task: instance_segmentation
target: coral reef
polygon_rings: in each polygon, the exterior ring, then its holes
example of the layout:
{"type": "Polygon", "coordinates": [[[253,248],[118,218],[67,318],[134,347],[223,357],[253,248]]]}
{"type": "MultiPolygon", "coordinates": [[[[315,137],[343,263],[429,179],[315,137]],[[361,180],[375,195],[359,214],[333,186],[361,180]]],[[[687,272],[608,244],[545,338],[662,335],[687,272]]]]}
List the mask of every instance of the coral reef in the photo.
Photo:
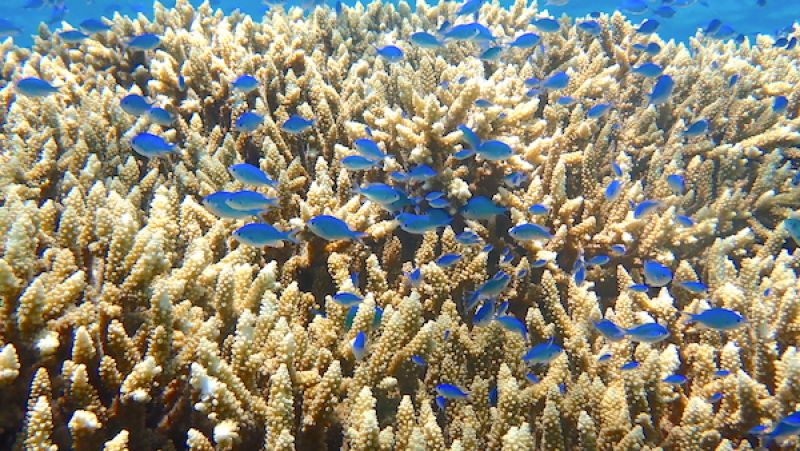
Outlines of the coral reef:
{"type": "MultiPolygon", "coordinates": [[[[329,9],[272,11],[260,22],[179,0],[173,10],[156,5],[154,20],[114,16],[111,31],[71,45],[43,27],[31,50],[3,42],[0,111],[0,447],[24,449],[325,449],[382,450],[750,449],[759,445],[750,428],[771,424],[800,407],[800,254],[783,224],[800,206],[800,188],[793,178],[799,156],[800,50],[775,49],[767,36],[737,44],[697,36],[688,46],[641,34],[620,14],[599,16],[602,31],[596,38],[562,17],[560,31],[542,34],[542,47],[508,49],[499,61],[478,60],[479,44],[453,41],[436,50],[411,45],[410,33],[435,30],[457,13],[453,2],[344,7],[338,14],[329,9]],[[336,216],[368,235],[361,241],[324,241],[304,229],[298,245],[262,249],[238,243],[230,235],[246,221],[218,218],[202,205],[204,195],[243,188],[225,169],[241,161],[257,165],[279,183],[262,191],[279,199],[260,219],[288,231],[323,213],[336,216]],[[490,221],[455,219],[445,228],[420,235],[407,234],[383,208],[352,194],[353,186],[388,180],[387,173],[428,163],[438,173],[410,191],[442,190],[454,208],[481,194],[510,209],[490,221]],[[500,297],[527,329],[527,339],[495,322],[476,327],[462,300],[501,269],[512,278],[500,297]],[[603,316],[626,328],[654,320],[667,327],[670,338],[657,344],[606,340],[591,324],[603,316]],[[501,139],[513,148],[514,157],[501,161],[455,159],[463,141],[462,123],[485,139],[501,139]],[[746,327],[723,333],[686,324],[679,313],[700,311],[710,306],[730,308],[746,317],[746,327]],[[673,269],[675,281],[704,281],[709,292],[697,293],[673,285],[640,293],[627,288],[643,281],[642,264],[653,259],[673,269]],[[342,167],[341,158],[354,154],[353,141],[369,134],[389,156],[380,168],[357,173],[342,167]],[[119,100],[130,92],[144,95],[176,116],[170,127],[124,113],[119,100]],[[654,81],[631,72],[634,66],[653,60],[675,79],[668,102],[654,107],[646,99],[654,81]],[[550,208],[534,220],[553,231],[551,240],[517,243],[505,231],[534,218],[527,208],[540,202],[550,208]],[[131,150],[130,139],[141,131],[158,134],[178,147],[172,155],[146,160],[131,150]],[[548,364],[530,367],[520,359],[527,349],[552,337],[565,351],[548,364]],[[14,80],[38,76],[61,88],[48,97],[24,97],[15,91],[14,80]],[[584,283],[571,275],[575,260],[605,253],[621,243],[627,249],[606,265],[589,265],[584,283]],[[541,78],[566,70],[570,80],[564,90],[527,93],[526,78],[541,78]],[[232,122],[249,109],[264,116],[254,133],[237,133],[232,122]],[[147,32],[162,37],[158,50],[126,49],[129,37],[147,32]],[[435,386],[446,382],[469,394],[437,408],[435,386]],[[293,114],[316,120],[309,132],[293,135],[279,128],[293,114]],[[466,226],[495,248],[489,253],[454,239],[466,226]],[[373,44],[401,45],[405,58],[392,64],[376,54],[373,44]],[[248,72],[261,84],[250,94],[232,90],[231,81],[248,72]],[[354,313],[330,297],[341,290],[365,297],[354,313]],[[637,219],[631,205],[658,198],[660,209],[637,219]],[[706,136],[684,136],[685,127],[703,117],[710,122],[706,136]],[[358,360],[350,346],[358,331],[367,333],[366,354],[358,360]],[[587,110],[600,101],[613,106],[603,117],[586,118],[587,110]],[[623,182],[619,197],[609,200],[603,190],[614,177],[623,182]],[[505,185],[502,178],[515,170],[528,176],[519,187],[505,185]],[[678,371],[689,379],[682,387],[665,384],[661,379],[678,371]],[[686,191],[672,191],[665,177],[682,173],[686,191]],[[433,261],[446,252],[463,256],[446,269],[433,261]],[[770,108],[776,94],[789,98],[786,114],[770,108]],[[636,47],[657,42],[661,52],[651,56],[636,47]],[[412,286],[404,273],[420,269],[422,282],[412,286]],[[569,106],[555,101],[563,94],[578,100],[569,106]],[[641,363],[637,369],[619,370],[629,360],[641,363]],[[513,258],[499,257],[507,245],[513,258]]],[[[532,29],[538,6],[519,0],[506,10],[495,3],[482,5],[480,19],[501,42],[532,29]]]]}

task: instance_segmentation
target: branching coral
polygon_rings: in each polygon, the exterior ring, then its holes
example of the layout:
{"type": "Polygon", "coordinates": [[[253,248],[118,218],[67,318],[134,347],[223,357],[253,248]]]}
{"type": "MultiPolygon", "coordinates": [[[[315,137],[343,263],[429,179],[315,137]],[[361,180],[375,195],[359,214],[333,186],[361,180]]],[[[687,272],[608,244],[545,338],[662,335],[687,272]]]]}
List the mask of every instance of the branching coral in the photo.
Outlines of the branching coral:
{"type": "MultiPolygon", "coordinates": [[[[765,37],[735,45],[699,36],[686,45],[640,36],[620,14],[599,16],[602,32],[595,38],[563,18],[559,32],[542,34],[544,49],[509,49],[499,61],[480,61],[475,43],[455,41],[433,50],[414,46],[408,38],[417,30],[433,31],[455,15],[455,4],[371,4],[334,11],[273,10],[260,22],[179,0],[173,10],[156,5],[155,20],[114,16],[112,30],[70,47],[44,29],[30,52],[2,44],[4,81],[36,76],[63,86],[56,94],[40,98],[22,97],[8,81],[0,91],[3,125],[0,141],[0,412],[0,443],[35,449],[324,449],[641,449],[745,449],[758,441],[746,431],[799,409],[800,255],[782,222],[800,208],[797,161],[800,154],[798,50],[775,49],[765,37]],[[241,161],[254,164],[279,183],[263,190],[278,203],[258,219],[288,231],[319,215],[334,215],[368,236],[361,241],[325,241],[304,230],[298,245],[262,249],[235,242],[230,234],[246,221],[219,218],[201,204],[206,195],[245,188],[225,168],[241,161]],[[351,189],[420,164],[430,165],[437,174],[407,190],[415,197],[440,189],[455,213],[473,196],[485,196],[510,210],[489,220],[465,220],[460,214],[442,230],[413,236],[379,205],[352,195],[351,189]],[[527,338],[492,321],[479,327],[463,300],[501,270],[511,277],[499,296],[527,330],[527,338]],[[653,344],[606,340],[591,324],[603,316],[626,328],[657,321],[671,332],[667,341],[653,344]],[[748,319],[745,327],[722,334],[683,323],[679,312],[699,312],[711,306],[733,309],[748,319]],[[643,293],[627,288],[643,282],[642,265],[650,259],[672,268],[675,282],[704,280],[709,292],[697,293],[673,285],[643,293]],[[466,124],[483,139],[503,139],[515,155],[502,161],[453,157],[468,146],[459,125],[466,124]],[[646,105],[653,83],[630,70],[652,59],[674,78],[675,90],[665,105],[646,105]],[[119,100],[128,93],[143,94],[176,115],[171,128],[124,112],[119,100]],[[388,156],[381,167],[363,172],[348,170],[341,161],[367,133],[388,156]],[[147,130],[178,144],[174,155],[147,160],[131,151],[130,138],[147,130]],[[530,368],[520,359],[527,349],[552,337],[565,351],[547,365],[530,368]],[[550,240],[518,243],[505,230],[532,221],[553,231],[550,240]],[[544,79],[559,70],[570,74],[567,88],[526,94],[526,79],[544,79]],[[146,32],[162,37],[158,50],[139,52],[124,47],[130,36],[146,32]],[[233,122],[248,109],[262,114],[264,122],[253,134],[234,131],[233,122]],[[402,45],[406,58],[393,64],[374,54],[374,42],[402,45]],[[310,131],[294,136],[280,126],[293,114],[316,119],[310,131]],[[435,386],[452,383],[469,394],[437,407],[435,386]],[[611,254],[610,264],[586,266],[585,282],[573,274],[576,260],[611,254]],[[233,90],[230,82],[247,72],[261,83],[250,93],[233,90]],[[354,309],[335,303],[332,296],[344,290],[365,299],[354,309]],[[659,199],[658,211],[639,219],[631,208],[647,199],[659,199]],[[684,136],[685,127],[703,117],[711,124],[705,136],[684,136]],[[494,250],[463,243],[455,236],[467,227],[494,250]],[[778,93],[788,96],[788,113],[772,112],[769,99],[778,93]],[[689,378],[686,386],[667,386],[661,379],[678,371],[689,378]],[[350,344],[360,331],[366,335],[365,355],[359,359],[350,344]],[[602,101],[613,106],[604,116],[588,119],[585,112],[602,101]],[[445,252],[462,255],[451,268],[433,262],[445,252]],[[665,179],[679,173],[687,186],[678,193],[665,179]],[[656,41],[662,50],[651,57],[636,47],[656,41]],[[611,179],[623,183],[617,197],[604,193],[611,179]],[[503,180],[515,170],[526,176],[518,185],[503,180]],[[634,359],[640,366],[627,372],[618,368],[634,359]],[[547,207],[542,215],[528,209],[537,203],[547,207]],[[405,275],[418,268],[417,282],[405,275]]],[[[495,3],[482,6],[479,18],[501,42],[528,28],[538,11],[521,0],[506,10],[495,3]]]]}

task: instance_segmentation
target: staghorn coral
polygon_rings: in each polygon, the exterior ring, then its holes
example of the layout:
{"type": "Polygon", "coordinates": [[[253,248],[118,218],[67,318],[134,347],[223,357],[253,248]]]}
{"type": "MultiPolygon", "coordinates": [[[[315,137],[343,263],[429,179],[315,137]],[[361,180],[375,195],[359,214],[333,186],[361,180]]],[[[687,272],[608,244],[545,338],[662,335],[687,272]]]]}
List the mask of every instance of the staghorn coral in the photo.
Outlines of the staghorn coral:
{"type": "MultiPolygon", "coordinates": [[[[0,158],[0,427],[2,445],[36,449],[312,449],[734,449],[758,444],[746,431],[799,409],[800,257],[782,222],[800,209],[800,188],[792,181],[800,149],[797,50],[776,49],[763,37],[738,46],[698,36],[687,46],[650,37],[663,48],[653,59],[675,78],[675,91],[667,105],[644,105],[651,83],[633,75],[630,68],[647,60],[633,45],[646,42],[620,14],[600,16],[603,32],[597,40],[564,20],[562,30],[542,36],[547,51],[512,51],[499,62],[479,62],[473,42],[453,42],[438,50],[415,48],[407,41],[413,31],[435,29],[455,13],[456,4],[360,5],[340,12],[273,9],[261,22],[179,0],[173,10],[156,5],[155,20],[115,16],[111,30],[70,49],[44,29],[29,53],[4,42],[0,158]],[[349,172],[340,161],[367,128],[387,155],[385,173],[427,163],[438,172],[423,188],[442,190],[456,208],[477,194],[491,197],[511,211],[490,221],[456,220],[443,231],[410,236],[384,210],[351,194],[351,187],[384,179],[382,171],[349,172]],[[225,169],[243,160],[257,165],[279,183],[268,191],[278,202],[262,219],[286,231],[319,214],[334,214],[368,235],[362,242],[325,242],[304,231],[300,245],[261,249],[238,244],[230,235],[244,221],[218,218],[200,204],[204,195],[243,188],[225,169]],[[528,341],[496,324],[476,327],[462,300],[501,268],[513,278],[503,292],[511,314],[527,324],[528,341]],[[656,320],[670,329],[668,343],[607,342],[590,324],[603,316],[625,327],[656,320]],[[514,157],[501,162],[456,160],[450,154],[462,148],[461,122],[483,137],[503,139],[514,148],[514,157]],[[698,295],[674,286],[640,294],[626,288],[641,281],[644,260],[656,260],[674,269],[676,281],[705,280],[710,292],[698,295]],[[747,327],[723,334],[685,325],[678,312],[698,312],[710,305],[737,310],[748,319],[747,327]],[[118,102],[127,93],[143,93],[176,114],[172,128],[125,114],[118,102]],[[575,106],[559,105],[555,91],[527,97],[523,80],[562,70],[571,74],[567,93],[580,101],[575,106]],[[158,133],[179,146],[171,157],[147,160],[131,152],[129,139],[142,131],[158,133]],[[553,336],[566,352],[545,367],[529,368],[519,359],[528,347],[553,336]],[[58,94],[40,99],[16,95],[12,80],[34,75],[64,85],[58,94]],[[516,244],[504,230],[534,219],[554,232],[549,241],[516,244]],[[606,266],[589,266],[584,284],[570,273],[577,256],[604,254],[616,243],[627,247],[606,266]],[[123,48],[128,37],[144,31],[163,37],[159,50],[137,53],[123,48]],[[452,383],[470,392],[466,399],[450,400],[443,412],[434,406],[435,385],[452,383]],[[265,116],[263,125],[251,135],[234,132],[231,122],[249,108],[265,116]],[[373,42],[401,42],[407,58],[391,65],[374,54],[373,42]],[[318,120],[304,135],[287,135],[278,125],[294,114],[318,120]],[[454,235],[466,226],[497,250],[490,254],[458,242],[454,235]],[[354,314],[331,300],[337,291],[351,291],[365,298],[354,314]],[[230,82],[247,72],[262,83],[255,93],[232,92],[230,82]],[[685,125],[702,116],[710,122],[711,136],[684,138],[685,125]],[[658,198],[662,207],[646,219],[635,218],[629,205],[658,198]],[[772,113],[768,99],[779,92],[789,95],[789,115],[772,113]],[[602,195],[617,166],[624,189],[614,201],[602,195]],[[367,335],[366,356],[357,361],[349,345],[359,331],[367,335]],[[668,174],[683,173],[687,190],[674,194],[664,180],[668,174]],[[606,116],[587,120],[585,111],[600,101],[614,105],[606,116]],[[454,267],[443,268],[432,261],[446,251],[464,255],[454,267]],[[679,370],[690,378],[687,386],[666,386],[660,379],[679,370]],[[518,187],[503,185],[502,176],[522,170],[528,179],[518,187]],[[402,272],[421,267],[422,281],[413,287],[402,272]],[[539,202],[550,208],[535,219],[526,209],[539,202]],[[496,258],[506,245],[514,249],[511,263],[496,258]],[[631,373],[618,368],[632,359],[642,364],[631,373]],[[479,96],[493,102],[486,110],[472,107],[479,96]],[[694,225],[682,225],[677,215],[691,215],[694,225]],[[740,76],[735,89],[727,86],[732,74],[740,76]]],[[[484,4],[479,17],[503,41],[525,28],[537,9],[518,0],[510,9],[484,4]]]]}

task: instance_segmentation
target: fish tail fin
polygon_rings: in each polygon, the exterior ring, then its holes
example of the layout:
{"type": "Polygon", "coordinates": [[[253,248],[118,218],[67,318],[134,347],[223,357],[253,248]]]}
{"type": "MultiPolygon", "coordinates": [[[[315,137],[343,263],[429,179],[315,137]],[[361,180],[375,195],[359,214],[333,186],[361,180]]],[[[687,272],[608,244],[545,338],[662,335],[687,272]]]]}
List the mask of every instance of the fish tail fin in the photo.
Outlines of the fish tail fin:
{"type": "Polygon", "coordinates": [[[288,240],[294,244],[300,244],[301,242],[297,235],[301,232],[301,228],[294,228],[296,229],[289,230],[286,237],[288,240]]]}
{"type": "Polygon", "coordinates": [[[368,237],[368,234],[364,232],[353,232],[353,239],[354,239],[359,242],[359,243],[364,244],[364,238],[368,237]]]}
{"type": "Polygon", "coordinates": [[[684,324],[687,325],[693,324],[696,320],[695,315],[691,313],[683,311],[679,313],[685,317],[684,324]]]}

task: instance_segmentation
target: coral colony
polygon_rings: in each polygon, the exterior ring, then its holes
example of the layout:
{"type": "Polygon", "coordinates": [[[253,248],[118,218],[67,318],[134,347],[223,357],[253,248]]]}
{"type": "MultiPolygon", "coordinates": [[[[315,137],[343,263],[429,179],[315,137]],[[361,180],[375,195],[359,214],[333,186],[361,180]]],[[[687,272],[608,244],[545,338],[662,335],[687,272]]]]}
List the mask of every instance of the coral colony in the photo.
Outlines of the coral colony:
{"type": "Polygon", "coordinates": [[[776,46],[766,35],[737,44],[700,33],[686,45],[665,41],[617,13],[589,18],[551,17],[520,0],[504,10],[495,3],[388,4],[303,10],[274,7],[261,21],[179,1],[173,10],[156,4],[154,20],[116,16],[78,34],[41,29],[30,50],[2,43],[0,170],[0,447],[7,449],[523,450],[630,449],[720,450],[797,447],[800,428],[800,253],[799,120],[800,49],[776,46]]]}

